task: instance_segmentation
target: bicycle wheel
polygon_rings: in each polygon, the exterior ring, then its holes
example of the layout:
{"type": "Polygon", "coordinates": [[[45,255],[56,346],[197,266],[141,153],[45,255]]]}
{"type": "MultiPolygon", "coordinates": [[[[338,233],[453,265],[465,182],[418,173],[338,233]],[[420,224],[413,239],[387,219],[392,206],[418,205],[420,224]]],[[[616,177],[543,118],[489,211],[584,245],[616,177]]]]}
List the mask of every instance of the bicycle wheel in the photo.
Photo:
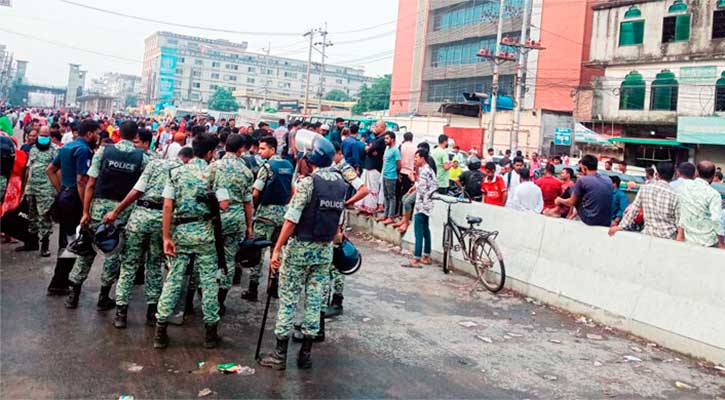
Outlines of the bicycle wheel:
{"type": "Polygon", "coordinates": [[[476,270],[477,276],[479,280],[486,289],[493,293],[500,291],[504,287],[505,281],[505,270],[503,257],[500,248],[492,238],[485,237],[477,239],[471,251],[472,258],[472,262],[476,270]]]}
{"type": "Polygon", "coordinates": [[[447,274],[450,272],[450,265],[451,251],[453,246],[452,241],[453,234],[450,225],[445,225],[443,233],[443,241],[442,245],[443,249],[443,253],[442,268],[444,273],[447,274]]]}

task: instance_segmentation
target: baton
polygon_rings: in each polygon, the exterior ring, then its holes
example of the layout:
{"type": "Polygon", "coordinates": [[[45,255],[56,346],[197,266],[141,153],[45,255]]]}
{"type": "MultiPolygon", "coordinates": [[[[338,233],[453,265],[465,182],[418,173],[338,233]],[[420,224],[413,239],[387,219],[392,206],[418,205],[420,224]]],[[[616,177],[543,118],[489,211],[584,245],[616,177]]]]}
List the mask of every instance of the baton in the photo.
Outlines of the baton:
{"type": "Polygon", "coordinates": [[[273,295],[277,292],[278,282],[278,278],[277,273],[269,276],[268,283],[267,294],[267,298],[261,326],[257,344],[255,354],[255,360],[260,361],[260,351],[264,333],[270,305],[272,297],[277,297],[273,295]]]}

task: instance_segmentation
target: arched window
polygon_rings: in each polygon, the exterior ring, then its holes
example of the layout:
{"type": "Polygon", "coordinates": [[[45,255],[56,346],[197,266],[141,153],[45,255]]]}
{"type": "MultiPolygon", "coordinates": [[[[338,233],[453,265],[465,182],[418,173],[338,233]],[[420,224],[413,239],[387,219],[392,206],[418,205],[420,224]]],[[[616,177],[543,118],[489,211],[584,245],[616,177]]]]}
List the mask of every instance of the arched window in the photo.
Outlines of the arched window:
{"type": "Polygon", "coordinates": [[[663,20],[662,42],[666,43],[678,41],[685,41],[689,40],[690,32],[690,14],[687,13],[688,7],[683,0],[675,0],[668,10],[668,14],[675,14],[666,16],[663,20]]]}
{"type": "Polygon", "coordinates": [[[620,27],[619,45],[622,46],[643,44],[644,28],[645,21],[641,17],[641,11],[635,6],[631,6],[625,13],[624,17],[625,21],[621,22],[620,27]]]}
{"type": "Polygon", "coordinates": [[[671,111],[677,111],[678,89],[678,83],[673,72],[667,69],[665,69],[656,75],[656,77],[651,86],[651,95],[650,110],[671,111]]]}
{"type": "Polygon", "coordinates": [[[725,71],[722,71],[721,78],[716,81],[715,102],[715,112],[725,112],[725,71]]]}
{"type": "Polygon", "coordinates": [[[620,87],[620,97],[619,110],[643,110],[644,108],[646,84],[641,74],[636,71],[631,71],[625,78],[620,87]]]}

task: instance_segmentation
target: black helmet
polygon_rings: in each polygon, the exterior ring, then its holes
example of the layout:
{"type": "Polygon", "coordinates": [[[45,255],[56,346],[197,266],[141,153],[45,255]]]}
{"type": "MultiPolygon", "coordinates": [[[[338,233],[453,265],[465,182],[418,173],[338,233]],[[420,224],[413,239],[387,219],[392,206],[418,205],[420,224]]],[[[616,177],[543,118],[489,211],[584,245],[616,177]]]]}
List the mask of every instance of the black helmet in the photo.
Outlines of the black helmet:
{"type": "Polygon", "coordinates": [[[344,238],[342,243],[334,247],[333,254],[333,264],[342,275],[350,275],[358,271],[362,262],[362,258],[360,253],[351,241],[346,238],[344,238]]]}
{"type": "Polygon", "coordinates": [[[238,250],[235,256],[235,261],[243,268],[251,268],[259,264],[262,258],[262,249],[270,246],[274,243],[264,238],[256,238],[254,239],[246,239],[239,242],[238,250]]]}
{"type": "Polygon", "coordinates": [[[93,240],[93,247],[96,251],[104,253],[107,256],[113,255],[122,248],[122,239],[123,239],[121,223],[116,221],[112,224],[106,224],[104,223],[100,224],[96,230],[93,240]]]}
{"type": "Polygon", "coordinates": [[[473,171],[480,170],[481,168],[481,161],[479,158],[475,157],[471,157],[468,161],[467,165],[469,170],[473,171]]]}
{"type": "Polygon", "coordinates": [[[333,159],[335,155],[335,149],[331,142],[322,136],[317,135],[312,142],[312,147],[305,157],[309,162],[321,168],[326,168],[333,164],[333,159]]]}
{"type": "Polygon", "coordinates": [[[77,237],[65,248],[70,252],[78,256],[84,257],[89,256],[95,256],[96,253],[93,247],[93,234],[88,228],[84,227],[79,227],[77,237]]]}

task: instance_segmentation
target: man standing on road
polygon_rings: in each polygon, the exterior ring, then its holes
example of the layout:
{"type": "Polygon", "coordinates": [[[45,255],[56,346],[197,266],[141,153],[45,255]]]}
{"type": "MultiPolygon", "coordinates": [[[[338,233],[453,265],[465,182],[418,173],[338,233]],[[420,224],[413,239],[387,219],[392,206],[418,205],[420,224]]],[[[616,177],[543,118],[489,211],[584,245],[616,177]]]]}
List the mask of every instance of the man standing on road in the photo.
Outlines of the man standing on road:
{"type": "Polygon", "coordinates": [[[358,205],[362,212],[373,215],[379,211],[379,205],[381,202],[382,183],[381,174],[383,162],[383,155],[385,150],[384,135],[387,125],[381,120],[376,122],[372,131],[375,136],[374,140],[365,146],[365,157],[363,167],[363,179],[370,192],[358,205]]]}
{"type": "Polygon", "coordinates": [[[447,148],[448,148],[448,136],[444,135],[440,135],[438,138],[438,146],[433,149],[430,154],[436,166],[438,187],[437,192],[441,194],[447,194],[450,183],[449,174],[449,170],[452,166],[452,162],[450,161],[447,148]]]}
{"type": "Polygon", "coordinates": [[[694,179],[685,179],[677,190],[679,195],[680,203],[680,219],[678,225],[677,240],[702,246],[725,248],[723,241],[724,232],[721,223],[722,204],[720,194],[710,186],[715,174],[715,165],[709,161],[701,161],[697,166],[698,177],[694,179]]]}
{"type": "Polygon", "coordinates": [[[383,158],[383,167],[382,172],[384,200],[384,216],[377,218],[377,222],[382,222],[386,225],[394,223],[394,219],[396,212],[396,203],[397,185],[401,163],[399,150],[395,145],[395,133],[391,132],[386,132],[384,136],[386,147],[383,158]]]}
{"type": "Polygon", "coordinates": [[[164,250],[169,268],[158,305],[156,330],[154,340],[154,348],[160,349],[168,347],[169,338],[167,333],[168,321],[179,299],[183,278],[189,265],[193,264],[193,273],[199,280],[202,293],[202,305],[205,334],[204,347],[215,348],[220,340],[217,332],[219,317],[217,270],[217,256],[208,200],[209,179],[208,164],[212,158],[217,139],[206,133],[201,133],[195,136],[192,145],[194,157],[189,163],[170,170],[163,192],[164,202],[162,220],[162,233],[164,250]]]}
{"type": "Polygon", "coordinates": [[[617,232],[628,228],[634,221],[638,214],[640,209],[644,209],[644,225],[643,234],[666,239],[676,239],[677,227],[680,216],[679,198],[675,190],[669,186],[674,174],[674,167],[672,163],[662,162],[657,165],[657,180],[651,184],[641,186],[634,200],[625,212],[624,216],[617,226],[612,226],[609,230],[609,235],[613,236],[617,232]]]}
{"type": "Polygon", "coordinates": [[[580,162],[582,172],[582,176],[578,178],[573,190],[571,197],[564,199],[560,197],[555,200],[556,205],[568,207],[576,207],[578,215],[582,222],[588,225],[603,226],[609,227],[611,220],[612,192],[612,182],[608,177],[601,175],[597,172],[598,161],[596,157],[592,155],[585,155],[580,162]]]}
{"type": "Polygon", "coordinates": [[[47,290],[49,295],[66,295],[70,286],[69,275],[74,266],[75,258],[59,258],[74,234],[81,219],[88,177],[87,173],[90,166],[93,155],[91,147],[95,146],[100,130],[99,123],[88,119],[79,124],[78,138],[59,149],[58,154],[46,171],[47,176],[58,194],[56,198],[56,205],[58,209],[59,220],[58,255],[53,276],[47,290]]]}
{"type": "MultiPolygon", "coordinates": [[[[89,228],[92,233],[102,224],[103,217],[117,206],[131,190],[148,162],[148,158],[141,149],[137,149],[133,142],[138,133],[138,127],[136,123],[130,120],[122,123],[120,129],[121,139],[118,143],[100,148],[93,157],[88,174],[89,178],[83,203],[83,216],[80,221],[81,225],[89,228]]],[[[109,297],[110,291],[120,268],[121,257],[124,253],[122,249],[104,260],[101,278],[101,288],[97,305],[98,311],[104,311],[115,307],[115,302],[109,297]]],[[[77,308],[82,285],[87,278],[95,258],[95,254],[88,256],[80,256],[70,275],[72,290],[65,302],[67,308],[73,309],[77,308]]],[[[119,220],[124,225],[130,214],[130,209],[123,214],[119,215],[119,220]]]]}

